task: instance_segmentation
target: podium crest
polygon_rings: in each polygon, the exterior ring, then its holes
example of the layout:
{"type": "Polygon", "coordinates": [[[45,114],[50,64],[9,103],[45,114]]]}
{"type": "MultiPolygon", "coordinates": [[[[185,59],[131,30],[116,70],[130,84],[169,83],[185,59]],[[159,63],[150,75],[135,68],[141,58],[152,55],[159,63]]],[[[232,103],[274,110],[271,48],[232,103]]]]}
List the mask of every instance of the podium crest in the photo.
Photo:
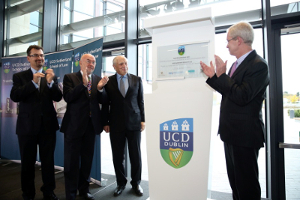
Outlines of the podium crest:
{"type": "Polygon", "coordinates": [[[192,157],[193,153],[193,118],[181,118],[179,119],[175,119],[164,122],[160,124],[160,149],[161,155],[165,162],[171,166],[175,168],[179,168],[183,167],[188,164],[192,157]]]}

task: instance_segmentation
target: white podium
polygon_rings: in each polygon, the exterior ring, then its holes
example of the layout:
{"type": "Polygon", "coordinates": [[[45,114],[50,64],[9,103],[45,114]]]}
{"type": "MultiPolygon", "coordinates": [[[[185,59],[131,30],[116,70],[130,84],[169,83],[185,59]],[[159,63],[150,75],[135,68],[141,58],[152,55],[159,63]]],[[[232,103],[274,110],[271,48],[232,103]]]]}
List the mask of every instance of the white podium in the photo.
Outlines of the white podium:
{"type": "Polygon", "coordinates": [[[206,63],[213,60],[214,50],[214,23],[210,7],[205,9],[200,9],[186,10],[166,15],[145,19],[145,28],[152,34],[153,62],[153,85],[152,94],[145,94],[145,101],[146,122],[147,126],[146,131],[150,200],[202,200],[210,197],[210,150],[213,91],[205,82],[207,78],[201,71],[200,67],[199,58],[206,63]]]}

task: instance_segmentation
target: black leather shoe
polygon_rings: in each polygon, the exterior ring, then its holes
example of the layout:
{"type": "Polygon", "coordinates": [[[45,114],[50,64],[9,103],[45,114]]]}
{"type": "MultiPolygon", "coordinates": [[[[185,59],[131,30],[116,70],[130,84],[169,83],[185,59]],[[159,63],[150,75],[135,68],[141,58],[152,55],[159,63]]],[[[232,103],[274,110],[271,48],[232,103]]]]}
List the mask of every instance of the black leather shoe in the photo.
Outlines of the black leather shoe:
{"type": "Polygon", "coordinates": [[[133,187],[132,188],[136,194],[136,195],[141,196],[143,196],[143,190],[141,186],[139,185],[133,187]]]}
{"type": "Polygon", "coordinates": [[[78,195],[86,200],[95,200],[95,199],[92,194],[88,193],[83,193],[85,194],[80,194],[78,195]]]}
{"type": "Polygon", "coordinates": [[[44,200],[59,200],[55,194],[54,193],[53,191],[52,193],[46,194],[45,193],[43,194],[44,198],[44,200]]]}
{"type": "Polygon", "coordinates": [[[114,192],[114,196],[118,196],[122,193],[125,188],[125,186],[117,186],[117,187],[114,192]]]}

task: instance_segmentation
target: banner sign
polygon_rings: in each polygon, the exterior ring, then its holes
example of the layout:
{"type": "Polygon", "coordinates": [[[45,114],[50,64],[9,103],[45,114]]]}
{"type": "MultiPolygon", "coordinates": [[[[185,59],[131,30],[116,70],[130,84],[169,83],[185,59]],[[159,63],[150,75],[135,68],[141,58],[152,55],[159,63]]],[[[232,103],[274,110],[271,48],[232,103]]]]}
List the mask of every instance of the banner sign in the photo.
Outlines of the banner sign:
{"type": "Polygon", "coordinates": [[[12,88],[13,80],[12,81],[13,74],[26,70],[30,68],[30,64],[27,60],[27,57],[13,57],[9,58],[2,58],[2,74],[1,81],[2,79],[1,98],[2,115],[1,138],[1,157],[7,159],[20,160],[18,140],[15,131],[15,127],[17,119],[18,108],[18,104],[14,102],[10,99],[10,92],[12,88]]]}
{"type": "MultiPolygon", "coordinates": [[[[25,56],[21,57],[2,58],[2,75],[1,79],[2,83],[1,94],[1,101],[2,115],[1,124],[2,122],[1,131],[1,158],[16,160],[20,160],[19,146],[17,136],[15,132],[18,110],[18,104],[14,102],[10,99],[10,93],[13,83],[12,77],[14,73],[20,72],[30,68],[30,64],[25,56]]],[[[65,74],[80,71],[79,61],[82,55],[88,53],[95,56],[97,64],[94,73],[100,76],[102,67],[102,58],[103,38],[102,38],[78,48],[66,51],[45,54],[45,63],[42,70],[46,71],[50,67],[54,72],[57,77],[59,88],[63,91],[63,78],[65,74]],[[72,67],[73,60],[74,62],[72,67]]],[[[97,137],[95,148],[94,161],[92,169],[91,176],[97,180],[101,180],[100,151],[100,137],[97,137]]],[[[56,134],[57,138],[56,142],[55,157],[55,165],[63,166],[64,136],[58,129],[56,134]]],[[[58,120],[60,125],[66,109],[66,103],[63,99],[59,102],[54,102],[54,105],[57,112],[58,120]]]]}
{"type": "Polygon", "coordinates": [[[175,168],[179,168],[183,167],[188,164],[192,157],[193,153],[193,118],[181,118],[179,119],[175,119],[164,122],[160,124],[160,149],[161,155],[165,162],[171,166],[175,168]]]}
{"type": "MultiPolygon", "coordinates": [[[[71,73],[72,69],[72,62],[73,50],[69,50],[69,51],[51,53],[45,55],[45,59],[44,70],[45,71],[49,68],[53,69],[54,73],[57,77],[58,83],[59,88],[63,91],[63,78],[65,74],[71,73]]],[[[63,98],[62,100],[58,102],[54,102],[54,104],[58,117],[62,118],[63,117],[66,110],[66,103],[63,98]]]]}

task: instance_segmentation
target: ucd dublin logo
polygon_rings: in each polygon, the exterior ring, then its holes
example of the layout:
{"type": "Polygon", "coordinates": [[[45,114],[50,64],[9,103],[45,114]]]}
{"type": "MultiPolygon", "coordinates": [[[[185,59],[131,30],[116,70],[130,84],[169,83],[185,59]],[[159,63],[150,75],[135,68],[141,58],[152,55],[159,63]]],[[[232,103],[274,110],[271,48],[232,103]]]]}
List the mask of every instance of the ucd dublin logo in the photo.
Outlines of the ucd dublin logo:
{"type": "Polygon", "coordinates": [[[46,71],[48,68],[48,59],[45,59],[44,66],[43,67],[43,71],[46,71]]]}
{"type": "Polygon", "coordinates": [[[5,62],[7,63],[3,63],[4,74],[5,72],[6,74],[10,72],[11,63],[9,62],[5,62]]]}
{"type": "Polygon", "coordinates": [[[175,168],[180,168],[185,166],[191,160],[193,153],[193,118],[181,118],[179,119],[175,119],[161,123],[160,126],[160,151],[162,156],[166,163],[175,168]]]}
{"type": "Polygon", "coordinates": [[[75,66],[78,67],[79,65],[80,55],[79,51],[76,55],[75,53],[74,59],[75,57],[75,66]]]}
{"type": "Polygon", "coordinates": [[[178,49],[178,54],[182,56],[185,52],[185,46],[179,46],[178,49]]]}

